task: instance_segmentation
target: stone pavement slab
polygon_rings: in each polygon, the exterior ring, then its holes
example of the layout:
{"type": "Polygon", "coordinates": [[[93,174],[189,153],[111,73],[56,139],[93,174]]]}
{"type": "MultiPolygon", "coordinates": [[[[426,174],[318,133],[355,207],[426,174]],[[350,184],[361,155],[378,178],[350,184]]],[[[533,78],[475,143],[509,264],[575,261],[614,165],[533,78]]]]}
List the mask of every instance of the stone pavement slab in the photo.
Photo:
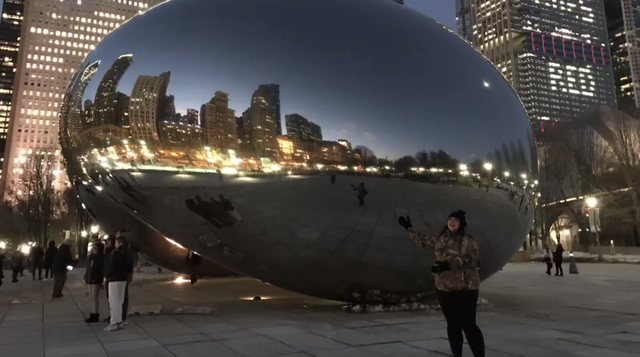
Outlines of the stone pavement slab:
{"type": "MultiPolygon", "coordinates": [[[[439,311],[424,311],[358,314],[345,313],[341,304],[291,293],[249,278],[204,279],[194,286],[169,283],[169,275],[155,277],[149,274],[131,285],[131,307],[162,305],[162,314],[155,316],[129,316],[129,326],[118,332],[104,332],[101,324],[86,325],[83,321],[88,312],[89,304],[81,271],[75,271],[69,280],[62,299],[50,300],[52,282],[24,280],[15,284],[5,284],[0,289],[0,356],[33,357],[190,357],[206,356],[227,357],[313,357],[448,356],[449,350],[445,322],[439,311]],[[176,315],[169,313],[182,306],[215,308],[215,313],[203,315],[176,315]],[[251,301],[252,296],[263,296],[262,301],[251,301]]],[[[482,285],[481,296],[492,303],[479,309],[478,322],[485,336],[488,357],[534,356],[631,357],[640,354],[640,265],[579,264],[580,274],[555,277],[545,276],[543,263],[511,264],[482,285]]],[[[101,316],[107,316],[105,297],[101,301],[101,316]]],[[[465,356],[472,355],[465,344],[465,356]]],[[[377,235],[384,236],[386,231],[380,230],[377,235]]]]}

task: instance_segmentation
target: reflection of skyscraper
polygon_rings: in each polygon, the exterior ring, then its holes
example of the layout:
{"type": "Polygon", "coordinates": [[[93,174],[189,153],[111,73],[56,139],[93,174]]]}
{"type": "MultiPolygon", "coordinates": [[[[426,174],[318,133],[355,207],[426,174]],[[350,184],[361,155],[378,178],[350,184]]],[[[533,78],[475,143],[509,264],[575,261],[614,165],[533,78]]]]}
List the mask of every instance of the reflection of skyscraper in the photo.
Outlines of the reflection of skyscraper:
{"type": "Polygon", "coordinates": [[[163,111],[162,118],[159,120],[163,120],[174,121],[176,116],[175,103],[175,97],[172,95],[170,95],[165,97],[163,105],[163,111]]]}
{"type": "Polygon", "coordinates": [[[85,129],[89,128],[93,126],[94,116],[94,107],[93,102],[91,99],[87,99],[84,103],[84,122],[83,129],[85,129]]]}
{"type": "Polygon", "coordinates": [[[116,119],[120,126],[124,127],[128,129],[130,126],[129,115],[130,97],[123,93],[119,92],[117,94],[116,119]]]}
{"type": "Polygon", "coordinates": [[[188,124],[184,122],[179,122],[163,121],[158,124],[161,141],[165,147],[188,148],[198,148],[202,146],[202,129],[198,126],[188,124]]]}
{"type": "Polygon", "coordinates": [[[204,134],[205,143],[209,146],[215,149],[229,149],[238,150],[238,141],[235,115],[235,111],[228,108],[229,100],[229,94],[219,91],[217,91],[209,103],[202,105],[201,110],[201,121],[204,134]]]}
{"type": "Polygon", "coordinates": [[[201,123],[199,123],[199,114],[198,110],[190,108],[187,111],[186,116],[182,119],[188,123],[186,124],[195,125],[201,125],[201,123]]]}
{"type": "Polygon", "coordinates": [[[78,81],[73,84],[74,91],[64,100],[68,102],[68,108],[63,108],[66,112],[68,116],[68,127],[66,128],[71,137],[76,136],[84,129],[84,118],[83,99],[84,93],[91,80],[97,71],[100,63],[100,60],[87,65],[83,71],[78,73],[79,77],[74,78],[78,81]]]}
{"type": "Polygon", "coordinates": [[[120,80],[131,65],[133,61],[133,55],[127,54],[119,57],[110,67],[103,77],[97,89],[94,104],[94,121],[96,126],[106,124],[117,125],[121,124],[117,120],[116,114],[118,103],[118,95],[116,91],[120,80]]]}
{"type": "Polygon", "coordinates": [[[258,90],[259,94],[266,102],[268,106],[271,118],[276,124],[276,131],[277,135],[282,135],[282,127],[280,107],[280,89],[278,84],[265,84],[259,86],[258,90]]]}
{"type": "Polygon", "coordinates": [[[322,134],[321,127],[313,122],[298,114],[289,114],[285,116],[287,132],[288,136],[296,137],[303,140],[322,140],[322,134]]]}
{"type": "Polygon", "coordinates": [[[162,106],[170,79],[170,71],[159,76],[140,75],[137,79],[132,90],[130,100],[129,111],[130,131],[133,139],[141,140],[158,141],[159,139],[157,123],[162,112],[162,106]]]}
{"type": "Polygon", "coordinates": [[[342,139],[338,139],[338,143],[344,146],[349,150],[353,150],[352,145],[348,140],[342,139]]]}
{"type": "Polygon", "coordinates": [[[257,156],[276,158],[278,153],[277,132],[277,127],[272,116],[273,111],[264,96],[273,94],[265,90],[264,86],[260,86],[258,90],[253,93],[251,106],[243,114],[243,125],[247,141],[248,151],[257,156]]]}

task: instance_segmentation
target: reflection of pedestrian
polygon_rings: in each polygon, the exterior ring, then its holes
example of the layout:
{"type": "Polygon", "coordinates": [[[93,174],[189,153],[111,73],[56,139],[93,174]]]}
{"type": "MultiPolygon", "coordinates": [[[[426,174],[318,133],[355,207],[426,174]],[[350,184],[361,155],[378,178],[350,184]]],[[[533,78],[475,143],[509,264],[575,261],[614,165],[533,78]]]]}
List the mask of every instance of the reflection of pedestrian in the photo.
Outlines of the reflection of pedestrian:
{"type": "Polygon", "coordinates": [[[331,174],[330,176],[331,184],[335,184],[336,180],[336,176],[335,174],[331,174]]]}
{"type": "Polygon", "coordinates": [[[220,169],[216,169],[218,170],[216,171],[219,177],[219,182],[223,182],[223,175],[220,169]]]}
{"type": "Polygon", "coordinates": [[[187,199],[185,202],[189,209],[205,219],[210,223],[218,228],[221,228],[225,226],[229,227],[233,226],[236,222],[224,208],[222,202],[216,200],[212,197],[210,197],[209,201],[205,201],[199,196],[195,196],[194,199],[187,199]]]}
{"type": "Polygon", "coordinates": [[[563,270],[562,266],[563,260],[563,254],[564,250],[562,244],[558,243],[553,255],[554,262],[555,264],[556,272],[555,276],[563,276],[563,270]]]}
{"type": "Polygon", "coordinates": [[[0,287],[1,287],[3,283],[2,281],[4,278],[4,266],[5,254],[4,250],[0,248],[0,287]]]}
{"type": "Polygon", "coordinates": [[[363,206],[364,204],[364,198],[368,193],[365,187],[364,183],[360,183],[357,187],[353,185],[351,185],[351,186],[356,193],[359,201],[359,206],[363,206]]]}
{"type": "Polygon", "coordinates": [[[189,251],[187,256],[186,259],[186,265],[190,276],[191,282],[192,285],[196,283],[197,281],[197,275],[196,271],[199,266],[201,263],[201,257],[196,253],[192,251],[189,251]]]}
{"type": "Polygon", "coordinates": [[[226,198],[222,195],[219,195],[220,201],[221,202],[224,209],[229,215],[229,216],[235,220],[235,223],[241,221],[241,217],[237,211],[235,209],[231,201],[226,198]]]}

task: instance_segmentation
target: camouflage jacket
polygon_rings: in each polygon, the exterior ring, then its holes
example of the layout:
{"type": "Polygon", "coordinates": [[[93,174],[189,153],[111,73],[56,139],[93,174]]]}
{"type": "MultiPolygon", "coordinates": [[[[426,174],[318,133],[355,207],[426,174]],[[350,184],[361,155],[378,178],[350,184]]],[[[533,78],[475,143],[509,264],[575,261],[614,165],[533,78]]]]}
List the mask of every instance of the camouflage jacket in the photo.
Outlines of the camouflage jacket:
{"type": "Polygon", "coordinates": [[[410,227],[409,231],[410,237],[418,243],[423,248],[434,249],[435,261],[449,262],[450,270],[438,274],[434,274],[435,285],[438,290],[443,291],[470,290],[475,290],[479,289],[480,279],[479,275],[478,254],[479,250],[478,245],[474,237],[467,233],[462,236],[457,236],[452,234],[448,230],[443,234],[439,236],[428,237],[418,232],[414,229],[410,227]]]}

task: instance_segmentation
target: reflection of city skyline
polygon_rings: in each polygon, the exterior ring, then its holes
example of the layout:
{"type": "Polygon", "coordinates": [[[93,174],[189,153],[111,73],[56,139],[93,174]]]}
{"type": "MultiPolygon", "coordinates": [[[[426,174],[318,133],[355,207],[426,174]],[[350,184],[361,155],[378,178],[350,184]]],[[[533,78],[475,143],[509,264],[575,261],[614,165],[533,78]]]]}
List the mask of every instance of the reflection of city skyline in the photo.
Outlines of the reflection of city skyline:
{"type": "Polygon", "coordinates": [[[229,108],[230,94],[217,90],[211,100],[202,104],[200,109],[188,108],[183,112],[176,111],[175,97],[170,91],[171,71],[159,75],[139,74],[129,95],[118,91],[118,84],[135,59],[133,54],[125,54],[116,59],[100,80],[94,100],[87,99],[82,103],[87,87],[98,69],[99,60],[86,68],[71,88],[75,102],[69,105],[69,131],[72,137],[89,140],[93,138],[115,140],[130,139],[153,143],[163,148],[194,148],[204,145],[218,151],[235,150],[245,156],[300,161],[316,161],[347,162],[350,156],[363,156],[360,149],[355,148],[348,139],[323,140],[322,127],[299,113],[285,114],[284,123],[280,111],[280,84],[259,84],[246,110],[236,118],[236,110],[229,108]]]}

